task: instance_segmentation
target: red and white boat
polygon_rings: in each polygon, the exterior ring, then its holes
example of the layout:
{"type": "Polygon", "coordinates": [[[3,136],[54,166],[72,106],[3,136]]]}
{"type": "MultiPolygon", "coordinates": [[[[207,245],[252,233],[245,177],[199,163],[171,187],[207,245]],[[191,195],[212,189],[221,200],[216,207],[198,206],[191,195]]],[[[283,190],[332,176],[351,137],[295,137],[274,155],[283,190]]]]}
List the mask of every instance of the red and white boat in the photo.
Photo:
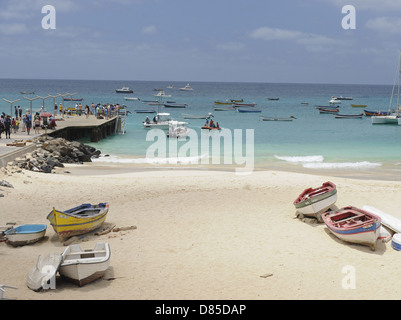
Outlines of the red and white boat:
{"type": "Polygon", "coordinates": [[[331,207],[337,200],[337,191],[336,186],[333,182],[327,181],[317,188],[309,188],[304,190],[293,203],[298,212],[306,216],[311,216],[316,218],[321,222],[321,213],[325,211],[331,207]]]}
{"type": "Polygon", "coordinates": [[[322,219],[331,232],[340,239],[351,243],[355,243],[369,246],[372,250],[376,250],[376,243],[380,233],[381,221],[380,217],[361,209],[352,206],[348,206],[336,211],[329,211],[322,214],[322,219]]]}

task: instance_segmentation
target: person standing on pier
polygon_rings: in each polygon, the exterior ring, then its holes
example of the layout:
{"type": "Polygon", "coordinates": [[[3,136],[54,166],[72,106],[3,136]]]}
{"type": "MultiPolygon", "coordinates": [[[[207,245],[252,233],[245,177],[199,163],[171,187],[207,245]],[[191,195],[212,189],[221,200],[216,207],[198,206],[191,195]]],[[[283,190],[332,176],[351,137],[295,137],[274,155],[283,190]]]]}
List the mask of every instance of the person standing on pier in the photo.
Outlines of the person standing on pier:
{"type": "Polygon", "coordinates": [[[12,125],[11,117],[9,116],[7,116],[4,123],[5,125],[5,130],[6,138],[7,140],[7,135],[10,140],[11,127],[12,125]]]}
{"type": "Polygon", "coordinates": [[[25,122],[26,128],[28,135],[30,135],[30,131],[32,126],[32,123],[30,115],[26,115],[25,118],[25,122]]]}

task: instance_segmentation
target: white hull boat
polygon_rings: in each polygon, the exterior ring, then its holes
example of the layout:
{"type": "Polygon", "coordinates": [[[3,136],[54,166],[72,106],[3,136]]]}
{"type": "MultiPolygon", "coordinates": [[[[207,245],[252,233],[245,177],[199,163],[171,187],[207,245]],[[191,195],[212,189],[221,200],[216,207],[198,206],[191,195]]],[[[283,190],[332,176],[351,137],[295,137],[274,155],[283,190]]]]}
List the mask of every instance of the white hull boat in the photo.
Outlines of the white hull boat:
{"type": "Polygon", "coordinates": [[[372,124],[399,124],[398,116],[394,115],[389,115],[387,116],[372,116],[371,118],[372,124]]]}
{"type": "Polygon", "coordinates": [[[103,277],[109,267],[111,254],[109,244],[107,243],[96,243],[94,250],[82,250],[79,244],[72,245],[66,248],[62,255],[62,262],[59,269],[60,275],[65,278],[80,286],[82,286],[103,277]]]}
{"type": "Polygon", "coordinates": [[[14,246],[22,246],[30,244],[37,242],[43,238],[46,232],[47,226],[40,224],[31,224],[29,225],[23,225],[9,230],[4,233],[8,243],[14,246]]]}

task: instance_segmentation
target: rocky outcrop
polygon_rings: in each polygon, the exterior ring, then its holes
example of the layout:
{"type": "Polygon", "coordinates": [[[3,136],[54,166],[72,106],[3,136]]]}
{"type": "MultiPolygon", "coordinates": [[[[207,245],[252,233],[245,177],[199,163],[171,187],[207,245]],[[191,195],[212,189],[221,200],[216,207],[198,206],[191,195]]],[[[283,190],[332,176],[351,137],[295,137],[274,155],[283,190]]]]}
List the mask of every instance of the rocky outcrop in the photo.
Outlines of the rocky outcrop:
{"type": "Polygon", "coordinates": [[[77,163],[92,162],[91,157],[98,157],[101,152],[95,148],[75,141],[71,142],[62,138],[43,137],[39,137],[34,140],[37,146],[37,149],[30,153],[29,153],[22,157],[17,158],[12,162],[8,164],[14,167],[38,172],[51,173],[55,167],[64,167],[64,163],[77,163]]]}

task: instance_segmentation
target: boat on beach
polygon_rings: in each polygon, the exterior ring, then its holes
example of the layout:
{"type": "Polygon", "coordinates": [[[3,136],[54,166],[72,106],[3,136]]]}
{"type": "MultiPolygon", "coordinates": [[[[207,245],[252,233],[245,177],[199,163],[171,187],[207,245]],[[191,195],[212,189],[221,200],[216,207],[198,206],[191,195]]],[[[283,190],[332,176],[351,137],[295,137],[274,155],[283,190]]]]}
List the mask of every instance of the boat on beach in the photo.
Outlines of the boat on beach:
{"type": "Polygon", "coordinates": [[[352,206],[348,206],[336,211],[329,211],[322,214],[322,219],[331,232],[338,238],[347,242],[360,244],[369,246],[372,250],[376,250],[376,243],[380,233],[381,222],[381,218],[372,213],[366,211],[352,206]]]}
{"type": "Polygon", "coordinates": [[[84,234],[92,231],[100,227],[105,220],[109,211],[109,205],[106,203],[100,203],[96,205],[88,204],[84,204],[65,211],[56,210],[54,207],[47,217],[56,234],[57,233],[61,242],[73,236],[84,234]]]}
{"type": "Polygon", "coordinates": [[[15,247],[22,246],[34,243],[40,241],[44,237],[46,232],[47,226],[42,224],[25,224],[27,225],[22,225],[15,228],[12,228],[4,232],[4,234],[7,243],[15,247]]]}
{"type": "Polygon", "coordinates": [[[83,250],[79,244],[69,245],[64,251],[61,256],[61,263],[59,267],[59,272],[62,277],[80,286],[83,286],[96,280],[103,277],[110,265],[110,261],[111,253],[109,244],[105,242],[96,243],[95,248],[88,250],[83,250]]]}
{"type": "Polygon", "coordinates": [[[362,112],[361,114],[355,115],[351,115],[339,114],[335,114],[335,118],[341,118],[356,119],[361,119],[364,115],[362,112]]]}
{"type": "Polygon", "coordinates": [[[293,203],[298,212],[304,215],[316,218],[321,222],[321,213],[333,206],[337,200],[337,191],[336,186],[332,181],[327,181],[319,187],[315,188],[308,188],[303,191],[296,199],[293,203]]]}

